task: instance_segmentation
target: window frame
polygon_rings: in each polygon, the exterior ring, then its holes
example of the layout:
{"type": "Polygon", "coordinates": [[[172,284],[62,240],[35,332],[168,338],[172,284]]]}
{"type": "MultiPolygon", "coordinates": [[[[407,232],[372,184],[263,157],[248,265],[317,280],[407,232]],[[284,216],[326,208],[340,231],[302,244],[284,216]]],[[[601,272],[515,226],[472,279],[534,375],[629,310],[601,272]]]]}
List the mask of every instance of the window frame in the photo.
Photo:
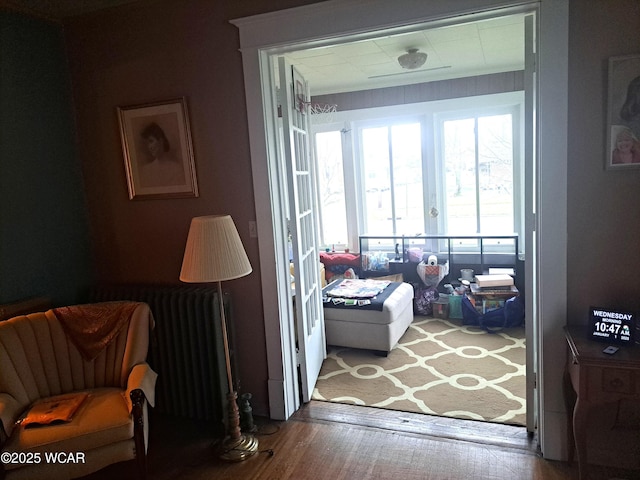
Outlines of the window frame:
{"type": "MultiPolygon", "coordinates": [[[[354,156],[351,122],[347,121],[334,121],[322,124],[315,124],[311,122],[311,137],[313,144],[311,149],[315,161],[317,161],[316,138],[316,134],[337,131],[341,133],[342,144],[343,174],[345,197],[347,228],[346,248],[356,250],[359,240],[359,226],[358,213],[361,209],[355,187],[357,185],[355,161],[354,156]]],[[[322,205],[319,205],[318,212],[319,232],[321,236],[319,240],[319,245],[326,247],[332,243],[324,243],[324,233],[323,212],[322,205]]]]}
{"type": "MultiPolygon", "coordinates": [[[[514,215],[515,233],[522,239],[524,234],[524,90],[485,95],[347,111],[339,111],[334,114],[334,122],[312,126],[313,151],[315,155],[315,133],[337,130],[341,131],[346,202],[348,239],[346,247],[353,251],[359,249],[359,236],[371,234],[363,229],[364,219],[362,192],[363,186],[361,158],[361,129],[371,127],[419,121],[422,126],[422,141],[424,224],[424,235],[446,235],[442,212],[435,217],[428,215],[433,206],[440,212],[444,211],[445,174],[443,161],[442,122],[451,119],[468,117],[472,111],[480,115],[512,113],[513,143],[513,157],[514,215]]],[[[479,247],[469,246],[469,252],[479,251],[479,247]]],[[[521,253],[525,242],[519,242],[521,253]]],[[[495,251],[500,252],[501,248],[497,245],[495,251]]],[[[322,206],[320,206],[320,217],[322,220],[322,206]]]]}
{"type": "MultiPolygon", "coordinates": [[[[437,185],[439,202],[441,209],[438,217],[437,232],[433,234],[450,235],[456,235],[447,231],[446,220],[446,213],[447,209],[445,192],[446,174],[444,167],[444,122],[449,121],[473,118],[477,127],[479,117],[510,114],[512,119],[512,153],[513,163],[512,167],[513,191],[513,212],[514,232],[504,232],[504,235],[517,234],[522,238],[524,233],[524,223],[523,212],[524,194],[523,171],[524,159],[523,140],[524,132],[522,119],[524,106],[524,95],[521,103],[507,103],[502,105],[486,106],[471,106],[465,109],[434,113],[434,133],[437,143],[433,159],[434,167],[438,173],[438,181],[437,185]]],[[[487,236],[502,235],[502,233],[486,233],[487,236]]],[[[477,129],[475,133],[477,139],[478,134],[477,129]]],[[[466,235],[474,235],[473,232],[466,235]]],[[[474,233],[480,235],[480,232],[474,233]]]]}
{"type": "MultiPolygon", "coordinates": [[[[354,133],[354,145],[358,145],[354,150],[354,160],[358,182],[355,191],[360,193],[357,197],[359,207],[358,212],[358,229],[361,235],[372,235],[373,233],[366,230],[366,216],[365,212],[366,202],[365,195],[366,197],[364,173],[365,169],[364,160],[363,130],[368,129],[386,127],[389,134],[394,126],[400,125],[417,124],[421,125],[421,138],[424,138],[424,115],[401,115],[389,117],[381,117],[374,119],[362,121],[357,121],[352,123],[352,129],[354,133]]],[[[425,149],[424,141],[422,141],[421,150],[421,164],[423,192],[423,211],[426,212],[424,205],[424,199],[426,196],[424,192],[425,162],[425,149]]],[[[395,185],[391,177],[390,186],[393,195],[395,185]]],[[[393,158],[389,159],[391,169],[393,164],[393,158]]],[[[394,226],[397,218],[391,220],[394,226]]],[[[391,232],[390,235],[396,235],[396,232],[391,232]]],[[[395,209],[392,205],[392,215],[395,209]]]]}

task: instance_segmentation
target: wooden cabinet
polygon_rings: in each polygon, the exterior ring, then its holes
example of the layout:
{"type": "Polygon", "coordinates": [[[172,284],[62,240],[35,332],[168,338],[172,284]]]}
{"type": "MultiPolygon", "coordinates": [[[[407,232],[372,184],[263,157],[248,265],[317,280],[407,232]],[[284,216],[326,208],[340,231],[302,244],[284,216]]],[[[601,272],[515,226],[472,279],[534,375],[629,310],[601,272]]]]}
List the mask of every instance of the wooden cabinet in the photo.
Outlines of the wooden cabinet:
{"type": "MultiPolygon", "coordinates": [[[[581,480],[586,479],[588,459],[587,446],[587,431],[590,425],[590,411],[596,406],[607,406],[602,408],[618,408],[621,401],[640,402],[640,347],[637,345],[621,347],[614,355],[602,353],[607,344],[588,339],[587,327],[569,326],[564,328],[568,346],[567,361],[565,375],[565,397],[570,414],[568,427],[570,462],[573,458],[574,445],[579,467],[579,476],[581,480]]],[[[626,422],[626,418],[617,418],[622,428],[635,427],[626,422]]],[[[640,445],[640,433],[636,438],[640,445]]]]}

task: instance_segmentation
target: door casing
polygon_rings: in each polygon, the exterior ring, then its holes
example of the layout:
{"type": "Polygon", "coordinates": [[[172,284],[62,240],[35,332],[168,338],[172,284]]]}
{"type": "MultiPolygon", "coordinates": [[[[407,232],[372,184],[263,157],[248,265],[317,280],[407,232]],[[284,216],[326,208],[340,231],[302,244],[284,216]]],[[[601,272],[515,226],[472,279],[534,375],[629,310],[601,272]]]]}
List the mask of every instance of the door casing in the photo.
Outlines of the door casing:
{"type": "Polygon", "coordinates": [[[568,56],[568,3],[564,0],[545,0],[525,2],[500,0],[460,0],[453,5],[449,0],[401,0],[391,3],[384,0],[333,0],[305,6],[231,21],[239,28],[245,83],[259,243],[269,378],[268,382],[271,417],[285,420],[298,408],[299,400],[294,393],[296,389],[294,333],[287,314],[292,315],[283,287],[288,285],[287,247],[282,208],[274,179],[278,170],[275,127],[269,117],[274,107],[272,93],[275,86],[269,75],[270,56],[290,50],[334,43],[337,39],[352,40],[378,34],[411,30],[422,24],[448,22],[462,15],[487,16],[497,13],[536,11],[540,19],[536,45],[538,49],[536,144],[537,159],[535,175],[536,201],[531,223],[534,227],[533,238],[536,243],[537,323],[537,336],[534,341],[537,352],[537,372],[539,433],[538,438],[543,455],[549,459],[566,460],[566,415],[560,390],[564,354],[562,330],[566,314],[566,253],[567,239],[566,230],[555,226],[566,225],[568,56]]]}

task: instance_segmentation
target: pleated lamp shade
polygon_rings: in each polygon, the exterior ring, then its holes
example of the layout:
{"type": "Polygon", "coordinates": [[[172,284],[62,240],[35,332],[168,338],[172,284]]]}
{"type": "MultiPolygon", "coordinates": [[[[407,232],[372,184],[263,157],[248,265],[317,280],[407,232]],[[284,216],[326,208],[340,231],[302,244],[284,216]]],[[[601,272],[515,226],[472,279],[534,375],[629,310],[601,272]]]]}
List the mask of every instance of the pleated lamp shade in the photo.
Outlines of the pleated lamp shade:
{"type": "Polygon", "coordinates": [[[249,274],[252,268],[233,220],[230,215],[212,215],[192,218],[189,231],[180,276],[180,281],[192,283],[219,282],[239,278],[249,274]]]}

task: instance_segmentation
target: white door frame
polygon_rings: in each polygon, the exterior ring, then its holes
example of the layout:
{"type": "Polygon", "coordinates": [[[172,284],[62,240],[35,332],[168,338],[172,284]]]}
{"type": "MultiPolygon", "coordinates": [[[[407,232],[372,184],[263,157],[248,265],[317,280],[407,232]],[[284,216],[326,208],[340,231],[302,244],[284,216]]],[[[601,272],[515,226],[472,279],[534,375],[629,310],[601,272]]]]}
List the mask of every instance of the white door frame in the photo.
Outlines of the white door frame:
{"type": "Polygon", "coordinates": [[[294,337],[290,320],[291,310],[283,285],[288,286],[286,232],[283,228],[281,206],[273,179],[278,168],[276,160],[276,127],[272,119],[273,104],[271,78],[262,72],[269,72],[269,56],[289,50],[326,44],[332,39],[348,37],[352,39],[370,36],[374,32],[390,29],[399,32],[421,23],[442,21],[466,14],[489,14],[495,9],[537,10],[540,16],[538,44],[537,155],[536,189],[537,209],[533,222],[537,247],[538,335],[536,339],[538,354],[537,372],[539,433],[538,437],[543,454],[547,459],[566,459],[566,415],[560,386],[565,352],[562,327],[566,322],[566,304],[567,128],[568,2],[564,0],[519,1],[515,0],[460,0],[454,3],[449,0],[396,0],[332,0],[315,4],[231,21],[239,28],[244,72],[254,191],[256,208],[269,380],[270,416],[275,419],[287,419],[298,407],[294,337]]]}

